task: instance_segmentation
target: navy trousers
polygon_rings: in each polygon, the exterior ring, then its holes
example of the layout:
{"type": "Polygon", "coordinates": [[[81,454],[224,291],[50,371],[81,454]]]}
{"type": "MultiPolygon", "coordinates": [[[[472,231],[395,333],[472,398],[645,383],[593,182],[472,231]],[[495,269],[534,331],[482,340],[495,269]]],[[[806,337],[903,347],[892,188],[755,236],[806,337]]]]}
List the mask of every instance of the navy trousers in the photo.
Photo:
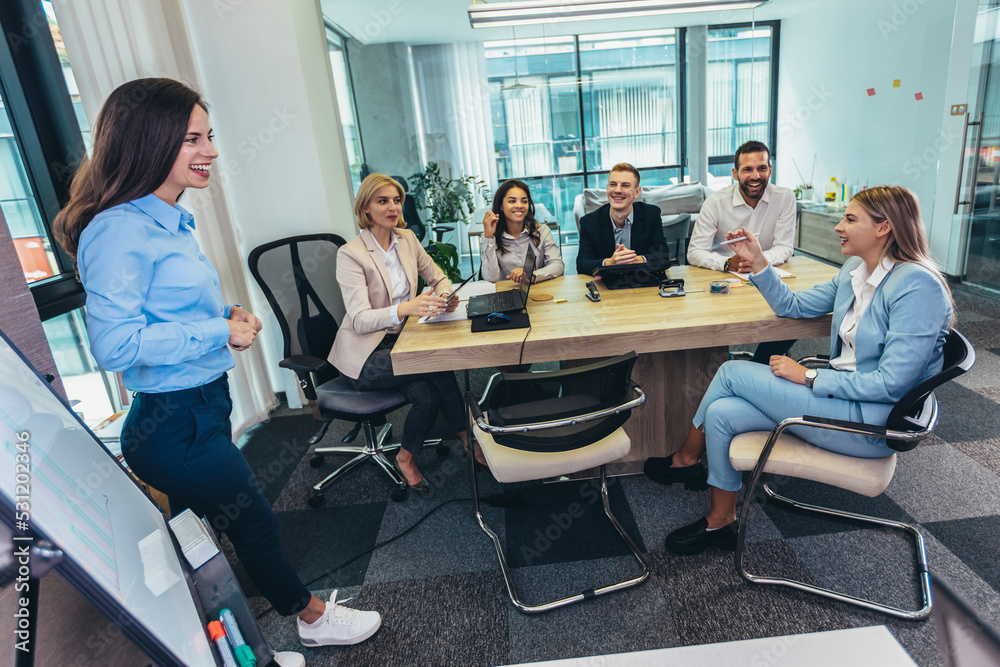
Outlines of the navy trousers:
{"type": "Polygon", "coordinates": [[[172,516],[188,508],[198,515],[206,517],[213,528],[227,535],[254,585],[281,615],[291,615],[304,609],[311,596],[280,548],[277,519],[259,487],[249,464],[232,441],[230,415],[232,407],[227,378],[223,377],[203,386],[174,392],[137,394],[123,426],[122,447],[125,461],[140,479],[168,496],[172,516]]]}

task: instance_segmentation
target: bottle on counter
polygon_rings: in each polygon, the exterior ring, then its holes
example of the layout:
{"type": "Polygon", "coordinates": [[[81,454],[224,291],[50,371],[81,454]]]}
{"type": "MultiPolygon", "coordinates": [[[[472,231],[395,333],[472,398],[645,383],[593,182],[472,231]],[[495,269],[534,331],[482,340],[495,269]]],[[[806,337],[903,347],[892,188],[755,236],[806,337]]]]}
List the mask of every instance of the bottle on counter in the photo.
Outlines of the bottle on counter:
{"type": "Polygon", "coordinates": [[[830,204],[836,204],[838,201],[838,197],[840,193],[840,188],[838,183],[836,177],[831,177],[826,189],[825,196],[825,203],[830,204]]]}

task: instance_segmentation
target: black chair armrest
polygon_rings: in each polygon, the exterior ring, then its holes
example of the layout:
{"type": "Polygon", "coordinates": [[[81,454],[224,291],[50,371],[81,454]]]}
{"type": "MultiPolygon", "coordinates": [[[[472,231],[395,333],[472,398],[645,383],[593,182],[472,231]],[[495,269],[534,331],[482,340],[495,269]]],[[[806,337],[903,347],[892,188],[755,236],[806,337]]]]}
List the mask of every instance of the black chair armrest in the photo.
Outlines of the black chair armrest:
{"type": "Polygon", "coordinates": [[[285,359],[279,362],[279,367],[289,369],[299,373],[316,373],[328,366],[328,361],[319,358],[307,355],[296,355],[285,359]]]}
{"type": "Polygon", "coordinates": [[[931,428],[924,431],[897,431],[884,427],[849,421],[806,415],[801,418],[804,425],[862,434],[885,439],[890,448],[897,451],[909,451],[916,447],[919,442],[930,434],[931,428]]]}
{"type": "Polygon", "coordinates": [[[829,367],[830,358],[829,355],[817,355],[815,356],[810,356],[801,358],[796,362],[808,368],[824,369],[829,367]]]}

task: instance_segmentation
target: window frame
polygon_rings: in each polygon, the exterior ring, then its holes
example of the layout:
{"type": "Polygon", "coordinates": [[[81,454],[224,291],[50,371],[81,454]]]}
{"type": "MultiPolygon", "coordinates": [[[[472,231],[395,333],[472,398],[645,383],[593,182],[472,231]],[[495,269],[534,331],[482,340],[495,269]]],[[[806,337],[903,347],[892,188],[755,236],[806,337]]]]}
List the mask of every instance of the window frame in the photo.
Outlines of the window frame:
{"type": "MultiPolygon", "coordinates": [[[[767,21],[745,22],[709,25],[707,31],[717,30],[754,28],[766,26],[771,28],[770,70],[770,91],[767,145],[770,151],[770,158],[772,166],[776,163],[777,148],[778,94],[778,64],[780,41],[780,20],[767,21]]],[[[735,153],[729,155],[717,156],[709,156],[708,161],[709,166],[724,164],[734,165],[735,153]]]]}
{"type": "Polygon", "coordinates": [[[70,312],[84,305],[85,297],[83,286],[76,278],[74,261],[56,242],[52,227],[55,217],[69,199],[69,188],[75,170],[86,151],[56,49],[48,29],[48,20],[39,1],[22,0],[0,3],[0,27],[7,37],[0,49],[0,89],[17,144],[24,160],[25,171],[41,216],[43,228],[51,243],[59,272],[56,276],[28,284],[42,321],[70,312]],[[22,34],[27,25],[44,32],[49,38],[27,37],[22,34]],[[24,41],[11,49],[11,41],[16,38],[24,41]]]}
{"type": "MultiPolygon", "coordinates": [[[[330,44],[336,44],[343,55],[348,85],[348,94],[351,104],[351,112],[353,121],[357,134],[358,147],[360,152],[362,177],[367,166],[366,154],[363,135],[357,111],[357,100],[355,92],[356,89],[350,65],[350,57],[348,45],[349,36],[344,33],[336,24],[325,16],[323,17],[324,37],[327,48],[327,59],[329,60],[330,44]],[[339,39],[339,45],[331,39],[331,34],[339,39]]],[[[340,129],[343,136],[343,122],[340,129]]],[[[334,79],[331,78],[331,86],[334,79]]]]}

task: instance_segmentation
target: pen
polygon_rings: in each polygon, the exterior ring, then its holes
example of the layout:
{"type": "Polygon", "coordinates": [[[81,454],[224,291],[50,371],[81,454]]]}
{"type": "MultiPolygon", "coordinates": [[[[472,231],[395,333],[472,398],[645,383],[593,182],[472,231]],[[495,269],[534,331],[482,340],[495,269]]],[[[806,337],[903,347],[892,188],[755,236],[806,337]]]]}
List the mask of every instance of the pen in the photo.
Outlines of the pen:
{"type": "Polygon", "coordinates": [[[749,241],[748,237],[737,237],[732,239],[721,242],[720,245],[730,245],[736,242],[743,241],[749,241]]]}
{"type": "Polygon", "coordinates": [[[224,630],[222,624],[218,621],[213,621],[208,624],[209,634],[216,645],[223,663],[224,667],[238,667],[237,663],[234,657],[224,630]]]}
{"type": "Polygon", "coordinates": [[[232,648],[240,667],[255,667],[256,663],[256,659],[251,648],[246,643],[241,634],[234,615],[230,609],[224,607],[219,614],[219,618],[232,645],[232,648]]]}

